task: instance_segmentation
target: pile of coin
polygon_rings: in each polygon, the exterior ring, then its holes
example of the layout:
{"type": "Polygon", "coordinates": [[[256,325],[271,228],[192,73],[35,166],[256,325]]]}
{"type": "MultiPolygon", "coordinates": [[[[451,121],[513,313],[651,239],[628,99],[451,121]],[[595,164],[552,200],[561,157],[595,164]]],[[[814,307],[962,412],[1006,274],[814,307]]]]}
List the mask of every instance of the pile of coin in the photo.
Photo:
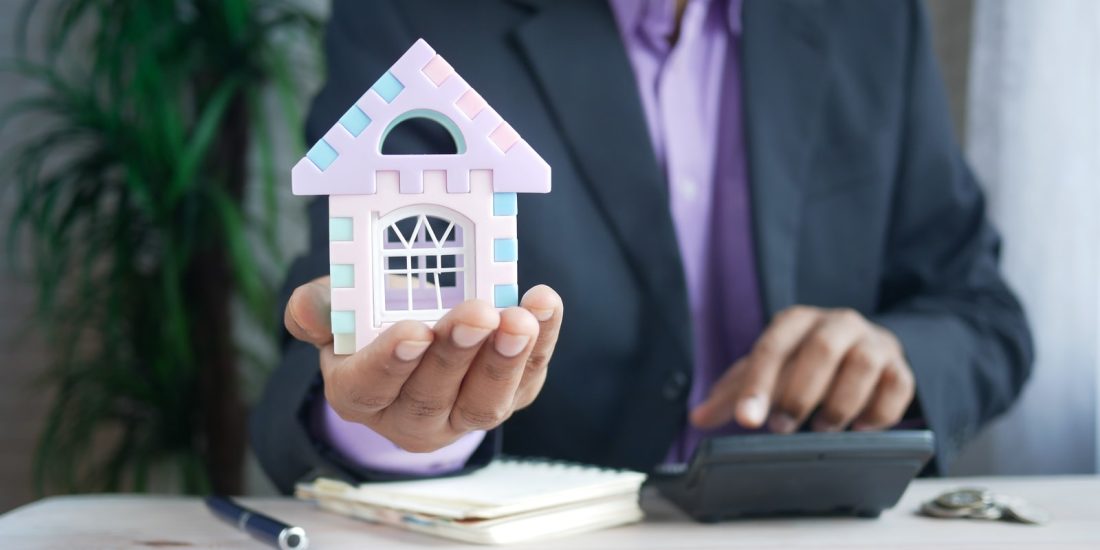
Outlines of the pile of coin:
{"type": "Polygon", "coordinates": [[[965,488],[946,492],[922,504],[920,511],[923,515],[939,518],[966,519],[1002,520],[1035,525],[1046,523],[1050,518],[1045,511],[1019,498],[995,494],[985,489],[973,488],[965,488]]]}

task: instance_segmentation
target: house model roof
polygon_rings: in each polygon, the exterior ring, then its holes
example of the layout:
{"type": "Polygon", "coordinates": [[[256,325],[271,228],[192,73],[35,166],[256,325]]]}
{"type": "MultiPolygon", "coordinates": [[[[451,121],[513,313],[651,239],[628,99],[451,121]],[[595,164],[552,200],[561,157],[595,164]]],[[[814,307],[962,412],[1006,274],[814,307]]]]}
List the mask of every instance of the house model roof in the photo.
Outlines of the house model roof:
{"type": "Polygon", "coordinates": [[[550,167],[518,134],[446,61],[422,39],[416,42],[326,133],[292,169],[292,187],[295,195],[359,195],[376,193],[378,172],[399,176],[400,193],[422,193],[424,171],[446,171],[446,191],[453,193],[469,192],[470,170],[491,170],[493,192],[545,193],[550,191],[550,167]],[[413,117],[429,118],[443,125],[455,140],[457,154],[433,155],[382,155],[381,145],[388,133],[401,122],[413,117]]]}

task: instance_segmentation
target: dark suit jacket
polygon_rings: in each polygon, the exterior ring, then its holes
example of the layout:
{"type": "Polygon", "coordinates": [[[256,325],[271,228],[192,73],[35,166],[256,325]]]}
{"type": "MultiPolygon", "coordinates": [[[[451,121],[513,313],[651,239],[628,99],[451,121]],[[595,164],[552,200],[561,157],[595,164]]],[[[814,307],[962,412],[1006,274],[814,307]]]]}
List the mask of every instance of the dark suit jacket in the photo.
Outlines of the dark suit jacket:
{"type": "MultiPolygon", "coordinates": [[[[853,308],[894,332],[902,342],[916,377],[918,404],[910,413],[921,414],[938,436],[937,462],[941,468],[984,423],[1010,405],[1029,374],[1032,350],[1024,313],[998,271],[998,238],[987,222],[982,195],[954,139],[920,2],[749,0],[744,3],[743,78],[751,196],[762,299],[768,317],[793,304],[853,308]]],[[[521,196],[518,221],[521,247],[520,288],[546,282],[562,295],[567,311],[560,342],[539,400],[504,424],[504,451],[646,470],[660,462],[685,421],[692,366],[690,316],[665,181],[651,148],[633,74],[608,6],[600,0],[335,1],[326,39],[328,80],[314,102],[307,131],[311,144],[419,37],[426,38],[553,167],[553,193],[521,196]]],[[[284,358],[254,414],[251,438],[263,465],[282,490],[314,470],[372,479],[311,439],[302,417],[319,384],[316,350],[287,338],[284,358]]],[[[311,249],[291,269],[287,290],[327,272],[326,201],[310,204],[311,249]]],[[[419,147],[435,137],[415,134],[398,147],[419,147]]],[[[492,436],[477,459],[485,460],[501,440],[492,436]]]]}

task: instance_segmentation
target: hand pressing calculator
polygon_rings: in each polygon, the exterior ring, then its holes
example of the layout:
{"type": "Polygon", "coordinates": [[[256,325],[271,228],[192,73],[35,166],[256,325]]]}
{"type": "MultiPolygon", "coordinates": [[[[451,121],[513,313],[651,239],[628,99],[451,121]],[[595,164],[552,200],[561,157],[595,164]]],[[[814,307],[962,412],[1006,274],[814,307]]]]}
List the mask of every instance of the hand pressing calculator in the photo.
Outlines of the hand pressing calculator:
{"type": "Polygon", "coordinates": [[[806,515],[851,515],[876,518],[882,511],[895,505],[912,479],[918,474],[934,453],[934,439],[931,431],[888,431],[884,432],[801,433],[786,435],[762,434],[730,436],[703,440],[688,464],[680,468],[663,468],[649,479],[661,494],[698,521],[711,522],[743,517],[806,515]]]}

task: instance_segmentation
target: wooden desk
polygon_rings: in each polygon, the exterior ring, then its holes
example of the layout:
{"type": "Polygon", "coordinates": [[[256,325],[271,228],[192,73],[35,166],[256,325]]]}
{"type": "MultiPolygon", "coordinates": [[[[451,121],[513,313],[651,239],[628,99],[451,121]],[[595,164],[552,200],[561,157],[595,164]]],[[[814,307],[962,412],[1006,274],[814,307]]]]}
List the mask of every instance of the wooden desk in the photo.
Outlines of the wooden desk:
{"type": "MultiPolygon", "coordinates": [[[[875,520],[841,518],[742,521],[715,525],[694,524],[652,494],[645,497],[648,518],[644,523],[518,548],[619,549],[753,548],[848,548],[1021,549],[1025,548],[1100,549],[1100,476],[1074,477],[996,478],[921,480],[914,483],[897,507],[875,520]],[[1026,498],[1051,512],[1052,523],[1037,527],[1009,523],[929,519],[913,514],[919,503],[941,491],[962,486],[980,486],[1026,498]]],[[[105,495],[48,498],[0,516],[0,547],[34,549],[103,548],[265,548],[244,535],[214,519],[196,498],[157,496],[105,495]]],[[[307,504],[287,499],[243,499],[248,505],[306,529],[314,548],[473,548],[465,545],[320,512],[307,504]]]]}

